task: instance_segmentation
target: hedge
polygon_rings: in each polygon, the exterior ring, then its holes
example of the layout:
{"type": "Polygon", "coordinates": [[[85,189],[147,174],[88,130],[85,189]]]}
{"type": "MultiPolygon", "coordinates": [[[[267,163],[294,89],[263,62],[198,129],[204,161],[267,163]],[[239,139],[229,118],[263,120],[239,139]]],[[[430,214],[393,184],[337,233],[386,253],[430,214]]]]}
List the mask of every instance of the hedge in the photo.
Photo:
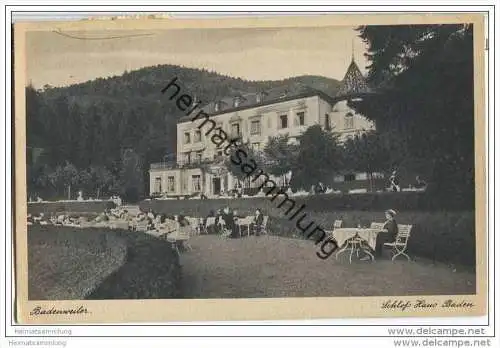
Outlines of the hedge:
{"type": "Polygon", "coordinates": [[[116,204],[111,201],[60,201],[56,202],[39,202],[28,203],[28,213],[35,215],[42,213],[47,214],[52,214],[62,212],[85,213],[98,213],[102,212],[107,209],[115,208],[116,204]]]}
{"type": "MultiPolygon", "coordinates": [[[[435,261],[474,267],[476,263],[475,246],[476,237],[475,228],[475,217],[473,212],[401,212],[396,217],[397,224],[409,224],[413,225],[408,246],[408,255],[422,257],[435,261]]],[[[324,213],[308,212],[304,224],[313,221],[318,225],[327,230],[333,230],[333,224],[336,219],[342,219],[344,227],[368,226],[372,222],[383,222],[385,219],[383,211],[376,212],[356,211],[343,211],[324,213]]],[[[301,238],[300,231],[296,228],[295,223],[288,220],[282,216],[271,216],[270,221],[270,230],[272,234],[281,236],[301,238]]]]}
{"type": "MultiPolygon", "coordinates": [[[[295,201],[298,206],[302,204],[306,205],[307,209],[313,211],[326,212],[336,210],[377,211],[391,209],[395,209],[398,211],[429,211],[441,210],[456,211],[469,211],[475,208],[463,202],[450,202],[447,207],[438,206],[435,200],[426,192],[380,192],[378,193],[342,194],[322,194],[307,196],[289,197],[295,201]]],[[[144,210],[152,209],[159,212],[167,212],[171,209],[184,210],[189,210],[194,204],[199,214],[206,215],[211,210],[221,209],[230,204],[233,209],[245,209],[249,207],[256,206],[262,207],[265,206],[274,207],[284,199],[282,194],[273,202],[269,199],[273,196],[268,197],[253,197],[237,199],[214,199],[206,200],[194,199],[146,200],[139,203],[139,206],[144,210]]]]}
{"type": "MultiPolygon", "coordinates": [[[[373,194],[367,196],[377,203],[378,207],[369,209],[369,204],[362,201],[362,197],[368,195],[352,195],[349,203],[339,207],[337,198],[329,199],[328,195],[318,195],[301,200],[297,200],[296,207],[300,206],[301,201],[307,206],[303,211],[318,224],[326,229],[332,228],[335,219],[343,219],[345,227],[354,227],[359,224],[366,225],[374,221],[384,222],[384,209],[392,208],[398,211],[397,220],[398,224],[410,224],[414,225],[409,245],[409,251],[411,255],[429,258],[433,260],[472,266],[475,265],[475,217],[473,211],[459,211],[455,212],[437,211],[430,212],[409,210],[408,207],[426,196],[413,193],[385,193],[375,198],[373,194]],[[408,198],[407,204],[397,205],[384,202],[383,197],[395,197],[408,198]],[[362,202],[364,210],[359,208],[362,202]],[[359,203],[357,207],[353,202],[359,203]]],[[[243,216],[253,214],[259,207],[265,214],[270,216],[270,233],[288,237],[297,237],[298,232],[293,222],[288,221],[284,216],[287,206],[277,209],[278,199],[274,203],[267,198],[199,200],[154,200],[141,202],[140,207],[144,210],[152,209],[157,213],[178,214],[199,217],[206,217],[210,211],[229,206],[243,216]]]]}

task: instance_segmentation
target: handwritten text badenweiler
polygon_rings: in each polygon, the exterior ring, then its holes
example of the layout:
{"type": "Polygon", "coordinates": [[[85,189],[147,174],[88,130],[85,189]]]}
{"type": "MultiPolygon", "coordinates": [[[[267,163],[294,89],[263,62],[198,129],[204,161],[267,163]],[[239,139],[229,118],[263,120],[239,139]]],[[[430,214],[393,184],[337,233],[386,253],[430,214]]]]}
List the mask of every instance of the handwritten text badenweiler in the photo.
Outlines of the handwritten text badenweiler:
{"type": "Polygon", "coordinates": [[[43,308],[40,306],[36,306],[30,313],[30,315],[34,316],[41,315],[70,315],[89,314],[90,312],[85,307],[81,306],[77,308],[56,309],[55,307],[49,308],[51,309],[43,308]]]}

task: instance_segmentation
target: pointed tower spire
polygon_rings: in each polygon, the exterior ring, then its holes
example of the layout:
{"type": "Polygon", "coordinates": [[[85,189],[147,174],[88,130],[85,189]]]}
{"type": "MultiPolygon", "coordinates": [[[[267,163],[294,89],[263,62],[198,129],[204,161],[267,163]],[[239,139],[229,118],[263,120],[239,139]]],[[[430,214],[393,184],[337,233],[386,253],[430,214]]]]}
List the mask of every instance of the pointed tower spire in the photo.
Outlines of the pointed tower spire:
{"type": "Polygon", "coordinates": [[[370,93],[371,89],[368,85],[365,79],[356,63],[354,59],[354,44],[352,50],[352,60],[342,81],[337,92],[336,96],[348,96],[363,93],[370,93]]]}
{"type": "Polygon", "coordinates": [[[351,62],[354,62],[355,61],[354,56],[354,38],[352,38],[352,44],[351,42],[352,48],[352,53],[351,62]]]}

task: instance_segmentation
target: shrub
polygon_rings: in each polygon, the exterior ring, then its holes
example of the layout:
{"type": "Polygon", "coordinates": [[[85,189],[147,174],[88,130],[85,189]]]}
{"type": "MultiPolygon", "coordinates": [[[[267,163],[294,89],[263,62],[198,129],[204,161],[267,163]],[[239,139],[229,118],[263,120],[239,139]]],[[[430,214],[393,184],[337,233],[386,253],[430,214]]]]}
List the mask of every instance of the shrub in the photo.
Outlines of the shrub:
{"type": "MultiPolygon", "coordinates": [[[[437,210],[460,211],[472,211],[474,208],[462,202],[450,202],[448,207],[436,206],[435,201],[425,192],[382,192],[378,193],[344,194],[323,194],[301,197],[292,197],[297,203],[297,205],[304,203],[309,211],[323,212],[344,210],[349,211],[353,210],[358,211],[381,211],[389,209],[395,209],[400,212],[407,211],[433,211],[437,210]]],[[[209,211],[219,209],[229,205],[235,209],[256,209],[254,207],[274,207],[281,201],[283,196],[280,196],[272,203],[268,197],[255,197],[240,199],[223,199],[197,200],[192,201],[190,200],[153,200],[143,201],[139,204],[141,208],[147,210],[151,208],[156,211],[167,212],[173,210],[189,211],[195,209],[198,214],[208,214],[209,211]]]]}
{"type": "Polygon", "coordinates": [[[57,202],[50,202],[32,203],[28,203],[28,213],[35,215],[37,215],[41,213],[48,214],[60,213],[64,212],[71,213],[99,213],[107,209],[113,208],[116,206],[114,202],[110,201],[61,201],[57,202]]]}

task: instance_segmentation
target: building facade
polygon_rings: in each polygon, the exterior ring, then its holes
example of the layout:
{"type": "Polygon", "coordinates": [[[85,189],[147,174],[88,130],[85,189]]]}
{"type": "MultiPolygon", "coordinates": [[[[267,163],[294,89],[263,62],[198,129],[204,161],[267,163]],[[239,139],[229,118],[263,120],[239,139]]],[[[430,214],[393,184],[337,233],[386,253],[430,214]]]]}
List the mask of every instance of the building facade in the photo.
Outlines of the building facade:
{"type": "MultiPolygon", "coordinates": [[[[287,134],[292,141],[298,141],[298,137],[310,126],[317,125],[337,135],[340,142],[375,128],[374,124],[348,107],[348,100],[355,95],[370,92],[356,64],[352,61],[337,94],[332,97],[320,91],[304,86],[290,90],[283,88],[252,94],[239,95],[223,98],[205,105],[202,109],[206,112],[218,127],[231,137],[239,138],[257,151],[262,151],[271,137],[287,134]]],[[[150,195],[159,194],[170,196],[184,196],[204,193],[208,197],[220,195],[234,188],[238,181],[225,169],[223,149],[217,147],[206,133],[192,117],[180,118],[177,125],[177,137],[176,162],[153,163],[150,167],[150,195]]],[[[287,178],[273,178],[279,185],[283,185],[287,178]]]]}

